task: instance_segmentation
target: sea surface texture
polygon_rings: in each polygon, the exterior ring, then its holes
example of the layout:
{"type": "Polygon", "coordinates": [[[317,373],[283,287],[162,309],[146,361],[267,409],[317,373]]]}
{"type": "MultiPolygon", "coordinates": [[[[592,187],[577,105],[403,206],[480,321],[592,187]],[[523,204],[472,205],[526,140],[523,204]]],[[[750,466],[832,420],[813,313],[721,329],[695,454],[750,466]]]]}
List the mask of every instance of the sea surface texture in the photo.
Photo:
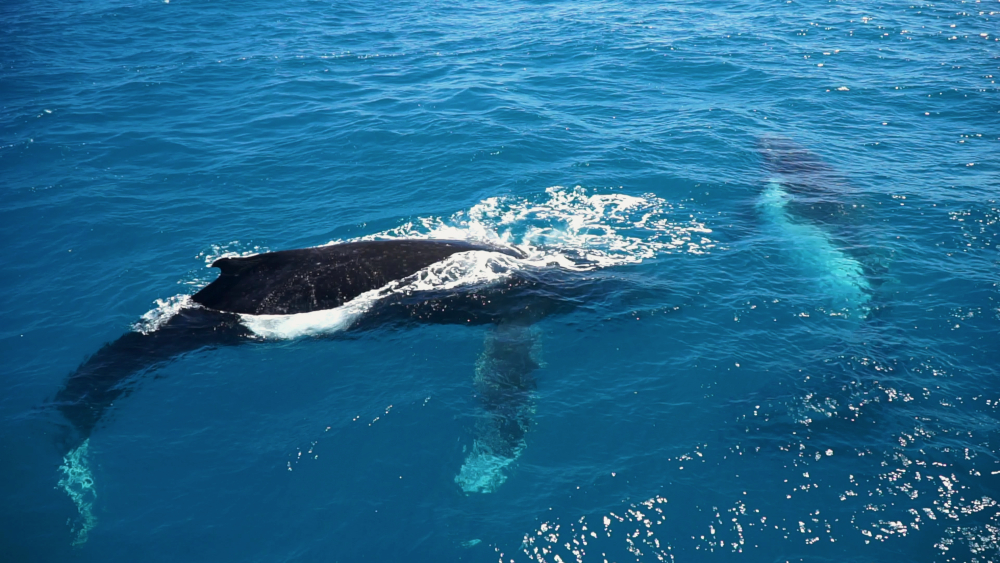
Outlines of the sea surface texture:
{"type": "Polygon", "coordinates": [[[185,0],[0,1],[0,559],[13,562],[703,562],[985,562],[1000,558],[1000,1],[735,0],[726,2],[185,0]],[[83,434],[68,414],[97,404],[66,391],[70,376],[108,343],[166,337],[172,319],[199,312],[189,297],[216,278],[214,259],[365,239],[467,239],[520,252],[467,251],[335,309],[288,316],[241,316],[237,346],[194,332],[186,349],[138,350],[126,378],[111,379],[97,425],[83,434]]]}

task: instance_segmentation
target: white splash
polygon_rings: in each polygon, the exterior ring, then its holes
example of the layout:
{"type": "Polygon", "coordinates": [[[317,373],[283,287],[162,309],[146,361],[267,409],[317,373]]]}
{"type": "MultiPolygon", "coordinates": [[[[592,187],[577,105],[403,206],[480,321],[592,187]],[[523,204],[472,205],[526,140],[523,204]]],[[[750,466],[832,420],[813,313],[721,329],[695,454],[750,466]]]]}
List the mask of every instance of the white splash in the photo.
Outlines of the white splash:
{"type": "Polygon", "coordinates": [[[526,263],[538,265],[554,264],[576,270],[586,270],[640,262],[658,255],[682,252],[704,254],[716,246],[707,235],[712,232],[683,209],[651,194],[638,197],[619,193],[593,194],[578,186],[572,189],[556,186],[547,189],[544,198],[537,201],[529,199],[493,197],[448,218],[426,217],[366,238],[460,238],[513,246],[527,253],[526,263]]]}
{"type": "Polygon", "coordinates": [[[181,310],[189,307],[196,306],[191,300],[191,295],[177,295],[166,299],[159,299],[155,301],[156,307],[143,315],[133,326],[133,331],[148,334],[158,329],[181,310]]]}
{"type": "Polygon", "coordinates": [[[75,533],[74,546],[81,545],[87,541],[89,532],[96,524],[97,520],[93,513],[93,503],[97,496],[94,484],[93,476],[90,470],[88,459],[89,438],[78,447],[66,455],[59,469],[64,475],[56,485],[67,494],[74,503],[80,515],[79,527],[74,526],[70,533],[75,533]]]}
{"type": "Polygon", "coordinates": [[[793,220],[787,209],[790,196],[777,181],[770,181],[762,193],[759,202],[759,208],[768,222],[779,229],[781,239],[789,242],[788,247],[805,271],[813,273],[819,290],[838,311],[845,311],[863,316],[868,313],[871,288],[860,263],[833,243],[826,232],[810,222],[793,220]]]}

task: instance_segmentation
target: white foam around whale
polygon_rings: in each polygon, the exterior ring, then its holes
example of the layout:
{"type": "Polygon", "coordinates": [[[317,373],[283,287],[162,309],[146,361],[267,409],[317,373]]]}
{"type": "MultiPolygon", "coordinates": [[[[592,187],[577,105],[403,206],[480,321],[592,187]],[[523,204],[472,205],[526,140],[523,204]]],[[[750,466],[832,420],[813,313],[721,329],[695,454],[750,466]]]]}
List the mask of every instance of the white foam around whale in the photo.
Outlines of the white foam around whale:
{"type": "Polygon", "coordinates": [[[133,330],[144,334],[148,334],[158,329],[168,320],[175,315],[181,310],[195,305],[191,299],[190,295],[184,294],[174,296],[167,299],[160,299],[156,300],[157,307],[144,314],[133,326],[133,330]]]}
{"type": "MultiPolygon", "coordinates": [[[[338,308],[291,315],[241,315],[242,322],[259,337],[267,339],[290,339],[345,330],[378,300],[395,293],[447,289],[497,282],[522,269],[552,267],[583,271],[641,262],[659,255],[681,253],[706,254],[717,246],[705,224],[682,206],[652,195],[634,196],[621,193],[593,193],[581,187],[567,188],[555,185],[536,198],[491,197],[468,209],[446,217],[421,217],[395,228],[353,240],[430,239],[458,239],[516,248],[526,255],[520,259],[495,252],[476,251],[459,253],[408,278],[366,293],[338,308]]],[[[155,329],[183,308],[192,305],[188,295],[181,295],[161,301],[134,328],[143,332],[155,329]]],[[[245,256],[268,250],[257,246],[245,248],[236,242],[217,247],[202,256],[207,265],[224,256],[245,256]]],[[[336,244],[350,241],[336,240],[326,244],[336,244]]]]}
{"type": "Polygon", "coordinates": [[[528,255],[524,263],[538,265],[556,264],[569,269],[586,270],[639,262],[663,254],[686,252],[696,254],[708,253],[716,245],[707,235],[712,231],[680,205],[675,205],[651,194],[635,196],[620,193],[592,194],[580,186],[570,189],[557,186],[546,189],[544,197],[536,199],[492,197],[447,218],[426,217],[366,238],[461,238],[517,247],[528,255]]]}
{"type": "MultiPolygon", "coordinates": [[[[634,196],[619,193],[593,194],[580,187],[569,189],[557,186],[547,189],[544,196],[538,199],[492,197],[449,217],[423,217],[389,230],[364,237],[359,240],[376,240],[412,238],[469,240],[518,249],[525,254],[524,258],[514,258],[501,253],[478,251],[459,253],[408,278],[366,293],[336,309],[291,315],[242,315],[243,323],[261,338],[287,339],[339,331],[347,328],[379,299],[394,293],[452,289],[457,287],[481,285],[501,281],[520,269],[554,267],[582,271],[640,262],[662,254],[681,253],[705,254],[715,248],[710,229],[683,208],[652,195],[634,196]]],[[[329,245],[348,241],[333,241],[329,245]]]]}

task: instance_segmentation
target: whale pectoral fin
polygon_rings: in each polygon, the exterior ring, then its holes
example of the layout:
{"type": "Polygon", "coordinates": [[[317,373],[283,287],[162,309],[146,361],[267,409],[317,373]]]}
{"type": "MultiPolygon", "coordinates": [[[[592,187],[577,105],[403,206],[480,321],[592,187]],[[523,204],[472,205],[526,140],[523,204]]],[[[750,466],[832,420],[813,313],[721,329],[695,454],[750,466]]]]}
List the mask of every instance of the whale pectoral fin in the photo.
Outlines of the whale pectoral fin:
{"type": "Polygon", "coordinates": [[[67,454],[58,470],[63,474],[56,486],[67,494],[78,510],[79,516],[73,523],[70,534],[74,534],[72,545],[77,546],[81,545],[87,541],[89,532],[96,526],[97,521],[94,511],[93,504],[97,496],[94,480],[94,476],[91,470],[88,457],[89,438],[67,454]]]}
{"type": "Polygon", "coordinates": [[[71,450],[88,438],[103,416],[117,400],[131,392],[139,377],[187,353],[214,346],[234,345],[244,341],[249,331],[238,323],[236,316],[200,308],[184,308],[158,328],[149,332],[128,332],[116,340],[106,344],[79,366],[67,379],[53,399],[53,404],[72,425],[73,431],[66,444],[71,450]]]}
{"type": "Polygon", "coordinates": [[[483,352],[477,361],[474,383],[477,394],[483,404],[484,411],[477,417],[472,448],[455,480],[465,492],[491,493],[506,480],[505,469],[518,458],[526,446],[525,436],[529,429],[534,408],[533,390],[536,384],[534,372],[539,366],[536,330],[529,325],[520,323],[502,323],[486,334],[483,352]]]}

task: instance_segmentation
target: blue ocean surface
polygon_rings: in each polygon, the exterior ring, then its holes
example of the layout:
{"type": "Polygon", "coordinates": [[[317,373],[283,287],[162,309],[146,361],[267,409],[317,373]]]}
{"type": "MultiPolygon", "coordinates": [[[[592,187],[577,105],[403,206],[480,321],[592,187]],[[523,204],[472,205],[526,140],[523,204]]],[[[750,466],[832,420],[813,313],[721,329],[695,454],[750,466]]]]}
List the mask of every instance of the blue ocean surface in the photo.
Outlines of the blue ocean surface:
{"type": "Polygon", "coordinates": [[[1000,2],[983,0],[899,1],[846,0],[399,2],[296,0],[6,0],[0,4],[0,518],[0,561],[341,562],[379,561],[558,562],[1000,561],[1000,2]],[[519,258],[488,251],[466,252],[335,309],[297,315],[241,316],[242,344],[198,346],[113,382],[116,396],[83,442],[66,442],[74,430],[57,398],[81,363],[124,335],[149,334],[195,306],[189,297],[215,279],[214,259],[353,241],[409,238],[467,240],[518,250],[519,258]],[[516,323],[504,313],[473,323],[500,300],[538,314],[516,323]],[[474,308],[437,307],[473,296],[474,308]],[[513,373],[515,391],[496,383],[513,373]]]}

